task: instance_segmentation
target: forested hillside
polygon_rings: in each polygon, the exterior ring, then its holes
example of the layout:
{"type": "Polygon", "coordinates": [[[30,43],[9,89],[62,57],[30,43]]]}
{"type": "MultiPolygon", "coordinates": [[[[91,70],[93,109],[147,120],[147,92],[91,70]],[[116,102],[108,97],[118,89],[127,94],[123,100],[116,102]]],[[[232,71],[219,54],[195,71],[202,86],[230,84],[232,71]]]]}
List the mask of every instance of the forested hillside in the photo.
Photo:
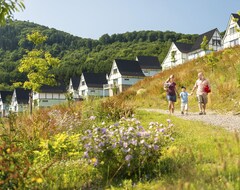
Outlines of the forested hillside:
{"type": "Polygon", "coordinates": [[[71,76],[79,75],[84,71],[105,72],[109,72],[113,61],[113,59],[119,58],[128,59],[135,59],[136,56],[141,55],[145,55],[158,56],[160,62],[162,62],[169,48],[172,41],[177,41],[193,43],[198,35],[182,34],[169,31],[164,32],[158,31],[149,31],[129,32],[122,34],[115,34],[111,35],[105,34],[97,40],[82,38],[54,29],[28,22],[19,21],[15,21],[5,26],[0,28],[0,89],[9,88],[13,82],[26,80],[26,76],[18,72],[17,68],[19,61],[27,51],[32,49],[33,45],[26,39],[26,35],[36,30],[41,32],[48,37],[48,38],[43,48],[51,53],[53,57],[58,57],[61,61],[60,67],[56,70],[54,72],[57,77],[63,79],[67,82],[71,76]]]}

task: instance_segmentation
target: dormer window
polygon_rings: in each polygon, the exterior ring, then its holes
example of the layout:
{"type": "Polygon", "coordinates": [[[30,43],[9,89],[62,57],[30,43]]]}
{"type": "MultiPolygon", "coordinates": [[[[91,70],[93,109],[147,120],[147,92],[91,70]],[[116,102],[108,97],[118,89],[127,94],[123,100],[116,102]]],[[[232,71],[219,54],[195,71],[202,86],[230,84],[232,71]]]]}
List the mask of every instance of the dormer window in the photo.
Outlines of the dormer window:
{"type": "Polygon", "coordinates": [[[232,27],[228,30],[230,30],[230,34],[234,34],[235,32],[235,27],[232,27]]]}
{"type": "Polygon", "coordinates": [[[82,81],[82,85],[85,85],[85,81],[82,81]]]}

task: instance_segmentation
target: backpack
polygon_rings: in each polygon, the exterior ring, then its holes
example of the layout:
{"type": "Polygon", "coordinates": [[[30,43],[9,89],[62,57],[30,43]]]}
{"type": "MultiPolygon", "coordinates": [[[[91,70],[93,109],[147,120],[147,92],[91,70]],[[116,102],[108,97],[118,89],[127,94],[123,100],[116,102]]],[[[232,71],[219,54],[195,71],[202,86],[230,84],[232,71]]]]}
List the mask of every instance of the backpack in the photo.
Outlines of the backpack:
{"type": "Polygon", "coordinates": [[[210,85],[206,85],[204,88],[204,92],[209,93],[211,92],[211,90],[209,86],[210,85]]]}

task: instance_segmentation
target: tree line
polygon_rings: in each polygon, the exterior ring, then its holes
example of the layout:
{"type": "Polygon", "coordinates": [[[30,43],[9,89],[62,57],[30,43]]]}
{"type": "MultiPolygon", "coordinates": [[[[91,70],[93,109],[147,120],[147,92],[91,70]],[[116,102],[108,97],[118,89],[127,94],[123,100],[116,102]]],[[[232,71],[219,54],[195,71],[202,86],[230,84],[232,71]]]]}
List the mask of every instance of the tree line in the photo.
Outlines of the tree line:
{"type": "Polygon", "coordinates": [[[30,51],[31,51],[35,45],[27,40],[26,36],[34,31],[38,31],[47,36],[48,38],[41,48],[50,52],[52,56],[61,60],[59,67],[52,71],[56,76],[57,79],[63,79],[67,84],[71,76],[80,76],[81,73],[86,71],[97,72],[103,72],[107,73],[110,71],[113,60],[117,58],[128,59],[135,59],[136,56],[145,55],[157,56],[161,63],[165,57],[172,42],[178,41],[188,43],[193,43],[199,35],[184,34],[168,31],[164,32],[160,31],[140,31],[128,32],[121,34],[115,34],[111,35],[107,34],[102,35],[98,40],[78,37],[65,32],[50,28],[26,21],[14,21],[0,27],[0,89],[9,89],[13,83],[17,81],[26,81],[26,73],[20,73],[17,68],[19,64],[19,60],[30,51]]]}

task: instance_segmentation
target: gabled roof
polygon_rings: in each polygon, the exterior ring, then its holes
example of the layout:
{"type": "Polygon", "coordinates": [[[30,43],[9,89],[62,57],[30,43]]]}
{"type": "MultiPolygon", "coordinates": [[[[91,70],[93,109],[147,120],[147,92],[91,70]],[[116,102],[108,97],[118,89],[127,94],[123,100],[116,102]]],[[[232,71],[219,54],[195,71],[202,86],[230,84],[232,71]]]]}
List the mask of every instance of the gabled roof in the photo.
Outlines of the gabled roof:
{"type": "Polygon", "coordinates": [[[174,43],[180,52],[185,53],[189,53],[191,51],[193,44],[189,44],[178,42],[174,42],[174,43]]]}
{"type": "Polygon", "coordinates": [[[139,62],[141,69],[161,69],[161,67],[160,63],[158,59],[158,57],[152,56],[137,56],[136,59],[139,62]]]}
{"type": "Polygon", "coordinates": [[[218,31],[218,29],[216,28],[212,30],[207,32],[200,35],[199,36],[196,41],[192,47],[191,51],[195,51],[196,50],[201,49],[201,44],[203,40],[204,36],[206,36],[208,41],[209,44],[209,42],[216,30],[218,31]]]}
{"type": "Polygon", "coordinates": [[[74,77],[71,78],[71,79],[73,87],[73,89],[77,90],[79,86],[80,82],[80,78],[82,77],[76,76],[74,77]]]}
{"type": "Polygon", "coordinates": [[[19,88],[17,88],[15,89],[17,101],[20,105],[21,103],[25,104],[28,104],[29,98],[29,94],[31,91],[27,89],[19,88]]]}
{"type": "Polygon", "coordinates": [[[39,91],[42,93],[66,93],[66,86],[62,84],[55,86],[45,85],[41,86],[39,91]]]}
{"type": "Polygon", "coordinates": [[[13,91],[0,91],[1,97],[3,103],[7,103],[5,102],[9,99],[6,98],[10,97],[10,101],[13,94],[13,91]]]}
{"type": "Polygon", "coordinates": [[[238,14],[232,13],[231,16],[232,14],[233,18],[238,19],[237,23],[240,28],[240,15],[238,14]]]}
{"type": "Polygon", "coordinates": [[[138,61],[130,60],[114,59],[116,60],[114,60],[117,66],[119,71],[122,76],[143,76],[143,77],[145,76],[142,71],[142,70],[138,61]]]}
{"type": "Polygon", "coordinates": [[[106,73],[84,73],[86,72],[82,73],[84,77],[86,85],[89,87],[98,88],[103,88],[103,84],[107,84],[106,73]]]}

